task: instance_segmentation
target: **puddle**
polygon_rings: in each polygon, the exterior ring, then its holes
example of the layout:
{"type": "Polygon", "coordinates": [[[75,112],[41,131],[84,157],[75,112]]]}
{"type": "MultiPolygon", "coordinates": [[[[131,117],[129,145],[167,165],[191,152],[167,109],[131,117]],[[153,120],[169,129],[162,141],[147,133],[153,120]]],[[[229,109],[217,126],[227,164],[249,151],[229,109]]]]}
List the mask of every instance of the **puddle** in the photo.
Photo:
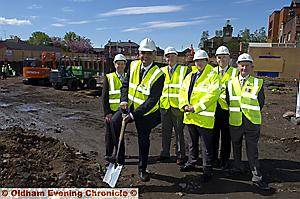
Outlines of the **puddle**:
{"type": "Polygon", "coordinates": [[[26,112],[37,112],[39,109],[34,106],[35,105],[29,104],[22,104],[24,105],[20,105],[15,108],[19,110],[19,111],[26,112]]]}

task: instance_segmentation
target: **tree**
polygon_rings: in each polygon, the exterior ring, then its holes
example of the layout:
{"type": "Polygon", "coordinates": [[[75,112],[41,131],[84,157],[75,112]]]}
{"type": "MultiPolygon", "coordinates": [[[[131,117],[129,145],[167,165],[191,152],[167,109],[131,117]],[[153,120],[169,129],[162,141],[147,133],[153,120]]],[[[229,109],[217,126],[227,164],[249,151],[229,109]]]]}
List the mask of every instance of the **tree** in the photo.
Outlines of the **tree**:
{"type": "Polygon", "coordinates": [[[198,47],[199,49],[204,47],[204,42],[208,40],[209,36],[209,31],[203,31],[200,39],[200,44],[199,42],[198,47]]]}
{"type": "Polygon", "coordinates": [[[250,29],[246,28],[244,30],[240,30],[239,32],[239,36],[240,35],[243,42],[249,42],[250,40],[250,29]]]}
{"type": "Polygon", "coordinates": [[[27,42],[32,45],[46,45],[46,46],[50,44],[51,39],[50,38],[47,34],[43,32],[37,31],[38,32],[33,32],[31,36],[27,42]]]}
{"type": "Polygon", "coordinates": [[[78,40],[79,38],[79,36],[74,32],[67,32],[64,37],[64,40],[67,41],[74,40],[78,40]]]}
{"type": "Polygon", "coordinates": [[[73,32],[67,32],[64,37],[64,45],[66,49],[72,52],[81,52],[85,53],[89,51],[93,48],[91,43],[90,39],[83,37],[80,36],[73,32]]]}
{"type": "Polygon", "coordinates": [[[245,42],[257,42],[262,43],[267,41],[267,36],[266,32],[265,27],[261,27],[260,29],[256,30],[252,33],[251,34],[250,29],[245,28],[244,30],[240,30],[239,34],[242,38],[242,41],[245,42]]]}

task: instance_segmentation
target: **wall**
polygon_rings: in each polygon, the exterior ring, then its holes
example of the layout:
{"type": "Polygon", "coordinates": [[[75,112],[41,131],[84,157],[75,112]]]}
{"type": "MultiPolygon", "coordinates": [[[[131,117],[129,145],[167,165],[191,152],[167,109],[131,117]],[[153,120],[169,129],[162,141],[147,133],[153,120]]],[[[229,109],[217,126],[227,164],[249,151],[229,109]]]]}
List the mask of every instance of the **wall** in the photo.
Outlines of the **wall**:
{"type": "Polygon", "coordinates": [[[249,53],[253,57],[254,61],[254,72],[279,72],[279,76],[280,78],[289,79],[299,78],[300,76],[300,64],[299,60],[300,54],[300,48],[284,48],[274,47],[270,48],[256,47],[249,47],[249,53]]]}

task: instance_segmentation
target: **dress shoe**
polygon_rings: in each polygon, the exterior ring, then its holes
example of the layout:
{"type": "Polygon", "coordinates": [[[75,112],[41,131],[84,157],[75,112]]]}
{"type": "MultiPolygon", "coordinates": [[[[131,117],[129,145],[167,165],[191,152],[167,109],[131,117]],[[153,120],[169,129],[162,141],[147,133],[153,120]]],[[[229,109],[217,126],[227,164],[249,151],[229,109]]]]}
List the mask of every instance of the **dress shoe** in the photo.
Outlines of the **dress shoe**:
{"type": "Polygon", "coordinates": [[[139,174],[139,176],[142,182],[146,182],[150,181],[150,174],[148,172],[144,171],[140,171],[139,174]]]}
{"type": "Polygon", "coordinates": [[[258,180],[260,181],[252,181],[253,185],[257,186],[259,189],[264,190],[270,190],[270,188],[266,182],[262,180],[258,180]]]}

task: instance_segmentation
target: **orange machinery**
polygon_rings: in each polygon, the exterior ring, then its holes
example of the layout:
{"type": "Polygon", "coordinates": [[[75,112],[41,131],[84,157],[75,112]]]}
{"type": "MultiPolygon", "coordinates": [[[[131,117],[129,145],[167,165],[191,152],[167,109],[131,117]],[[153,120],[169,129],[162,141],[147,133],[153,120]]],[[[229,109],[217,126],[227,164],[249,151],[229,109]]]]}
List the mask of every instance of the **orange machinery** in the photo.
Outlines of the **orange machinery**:
{"type": "Polygon", "coordinates": [[[47,54],[48,53],[44,52],[42,54],[42,59],[41,64],[37,59],[33,58],[27,58],[24,60],[23,75],[24,78],[23,81],[26,84],[36,84],[43,85],[49,83],[51,68],[56,68],[56,60],[54,52],[51,56],[52,62],[52,67],[46,67],[46,60],[47,54]]]}

